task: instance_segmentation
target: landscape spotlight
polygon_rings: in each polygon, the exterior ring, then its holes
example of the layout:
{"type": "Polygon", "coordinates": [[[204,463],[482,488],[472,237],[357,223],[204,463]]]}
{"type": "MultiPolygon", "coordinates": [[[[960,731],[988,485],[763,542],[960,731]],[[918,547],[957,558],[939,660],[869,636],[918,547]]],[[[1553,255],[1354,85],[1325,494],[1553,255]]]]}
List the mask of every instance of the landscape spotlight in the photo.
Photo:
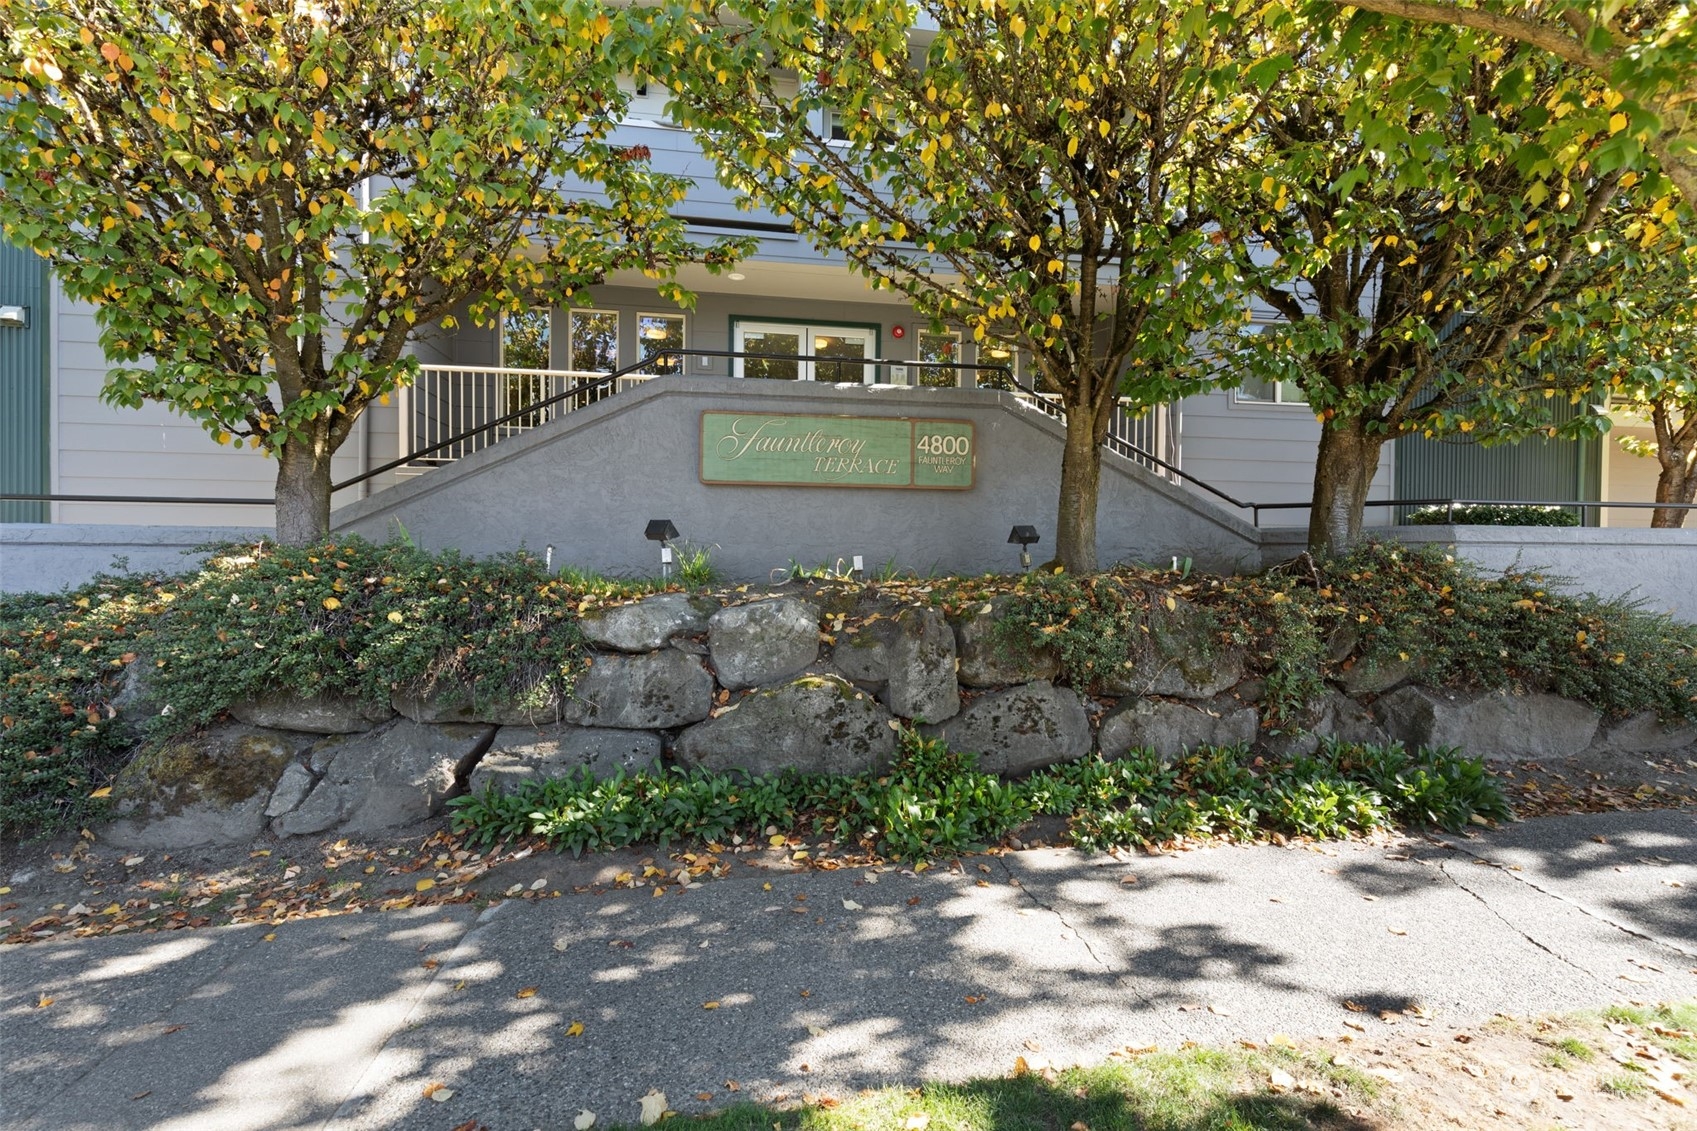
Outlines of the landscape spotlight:
{"type": "Polygon", "coordinates": [[[1021,547],[1020,554],[1021,567],[1029,571],[1031,564],[1029,546],[1040,541],[1040,536],[1036,528],[1031,525],[1015,525],[1011,530],[1007,541],[1011,544],[1017,544],[1021,547]]]}
{"type": "Polygon", "coordinates": [[[670,569],[673,559],[673,552],[669,542],[678,537],[679,532],[670,519],[651,519],[647,524],[645,530],[645,538],[660,544],[662,572],[662,579],[669,578],[670,569]]]}

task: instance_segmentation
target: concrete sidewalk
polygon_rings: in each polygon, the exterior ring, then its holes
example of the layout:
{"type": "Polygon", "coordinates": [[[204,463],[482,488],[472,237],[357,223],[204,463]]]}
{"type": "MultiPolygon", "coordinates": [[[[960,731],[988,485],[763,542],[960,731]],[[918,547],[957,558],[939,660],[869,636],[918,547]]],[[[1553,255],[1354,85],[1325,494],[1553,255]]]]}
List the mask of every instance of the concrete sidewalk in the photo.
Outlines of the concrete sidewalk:
{"type": "Polygon", "coordinates": [[[494,1130],[567,1127],[582,1108],[607,1123],[636,1121],[640,1096],[656,1087],[683,1113],[781,1093],[841,1094],[877,1084],[1007,1073],[1016,1056],[1094,1063],[1123,1045],[1338,1034],[1346,1020],[1389,1033],[1378,1013],[1420,1007],[1435,1028],[1477,1024],[1498,1012],[1521,1014],[1697,996],[1697,814],[1653,811],[1537,821],[1474,837],[1369,845],[1226,848],[1121,860],[1049,849],[963,860],[961,870],[808,872],[723,880],[659,899],[626,890],[545,901],[309,920],[275,928],[241,927],[13,947],[2,951],[0,1122],[17,1129],[449,1128],[473,1118],[494,1130]],[[440,1081],[454,1092],[445,1103],[426,1099],[425,1086],[440,1081]]]}

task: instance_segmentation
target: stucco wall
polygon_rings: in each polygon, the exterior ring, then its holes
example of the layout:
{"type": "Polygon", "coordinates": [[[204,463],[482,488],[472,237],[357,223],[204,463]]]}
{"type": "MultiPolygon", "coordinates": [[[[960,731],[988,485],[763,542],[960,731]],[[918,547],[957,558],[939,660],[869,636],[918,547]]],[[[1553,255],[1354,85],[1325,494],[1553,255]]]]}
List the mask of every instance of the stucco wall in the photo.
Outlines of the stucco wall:
{"type": "MultiPolygon", "coordinates": [[[[1612,528],[1563,528],[1456,526],[1398,526],[1373,531],[1373,536],[1413,544],[1435,544],[1453,548],[1458,557],[1490,572],[1536,572],[1547,576],[1554,588],[1609,597],[1625,596],[1640,601],[1647,610],[1667,613],[1682,621],[1697,622],[1697,530],[1643,530],[1612,528]]],[[[1304,540],[1301,530],[1264,531],[1264,560],[1268,565],[1287,560],[1302,550],[1304,540]]]]}
{"type": "MultiPolygon", "coordinates": [[[[1063,432],[1058,424],[999,393],[951,389],[869,388],[672,376],[620,395],[333,513],[332,526],[378,540],[390,536],[397,518],[421,546],[455,546],[475,554],[554,545],[555,561],[626,576],[658,573],[658,552],[642,535],[648,519],[669,517],[688,541],[712,547],[713,563],[732,577],[762,579],[792,560],[809,567],[862,555],[871,570],[887,562],[919,571],[974,572],[1017,568],[1017,548],[1006,544],[1011,525],[1035,524],[1043,537],[1033,553],[1039,563],[1052,553],[1063,432]],[[706,486],[699,481],[699,418],[708,409],[755,412],[931,417],[972,420],[978,429],[976,485],[968,491],[706,486]]],[[[1248,524],[1112,455],[1106,455],[1099,518],[1099,554],[1102,562],[1190,557],[1198,568],[1231,569],[1259,561],[1258,536],[1248,524]]]]}
{"type": "Polygon", "coordinates": [[[49,592],[83,584],[100,572],[180,571],[203,558],[192,549],[213,541],[237,541],[270,536],[271,528],[243,527],[163,526],[66,524],[0,524],[0,592],[49,592]]]}

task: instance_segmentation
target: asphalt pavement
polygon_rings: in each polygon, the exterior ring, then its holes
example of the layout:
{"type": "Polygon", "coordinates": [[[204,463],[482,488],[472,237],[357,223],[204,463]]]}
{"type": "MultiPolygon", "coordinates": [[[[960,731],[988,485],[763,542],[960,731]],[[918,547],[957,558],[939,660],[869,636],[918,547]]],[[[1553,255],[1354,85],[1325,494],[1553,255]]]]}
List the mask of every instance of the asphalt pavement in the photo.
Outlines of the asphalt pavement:
{"type": "Polygon", "coordinates": [[[646,890],[329,918],[289,923],[53,942],[0,950],[0,1124],[16,1131],[451,1128],[473,1119],[494,1131],[567,1128],[586,1109],[603,1125],[637,1120],[642,1095],[656,1088],[681,1113],[755,1100],[851,1093],[864,1086],[1005,1074],[1019,1055],[1034,1063],[1095,1063],[1123,1046],[1334,1035],[1351,1022],[1371,1037],[1399,1026],[1465,1027],[1493,1017],[1697,997],[1697,813],[1666,811],[1549,818],[1474,835],[1367,844],[1218,847],[1163,856],[1091,856],[1049,849],[967,858],[956,868],[744,873],[655,898],[646,890]]]}

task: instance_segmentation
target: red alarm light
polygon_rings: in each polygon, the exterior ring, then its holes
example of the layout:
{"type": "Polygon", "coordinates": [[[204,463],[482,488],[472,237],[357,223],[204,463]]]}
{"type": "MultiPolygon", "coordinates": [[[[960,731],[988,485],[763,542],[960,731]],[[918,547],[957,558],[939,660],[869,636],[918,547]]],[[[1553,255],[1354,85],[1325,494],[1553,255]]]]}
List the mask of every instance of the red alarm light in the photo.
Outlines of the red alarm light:
{"type": "Polygon", "coordinates": [[[906,332],[904,327],[900,325],[892,326],[891,332],[892,337],[898,340],[904,338],[906,332]]]}

